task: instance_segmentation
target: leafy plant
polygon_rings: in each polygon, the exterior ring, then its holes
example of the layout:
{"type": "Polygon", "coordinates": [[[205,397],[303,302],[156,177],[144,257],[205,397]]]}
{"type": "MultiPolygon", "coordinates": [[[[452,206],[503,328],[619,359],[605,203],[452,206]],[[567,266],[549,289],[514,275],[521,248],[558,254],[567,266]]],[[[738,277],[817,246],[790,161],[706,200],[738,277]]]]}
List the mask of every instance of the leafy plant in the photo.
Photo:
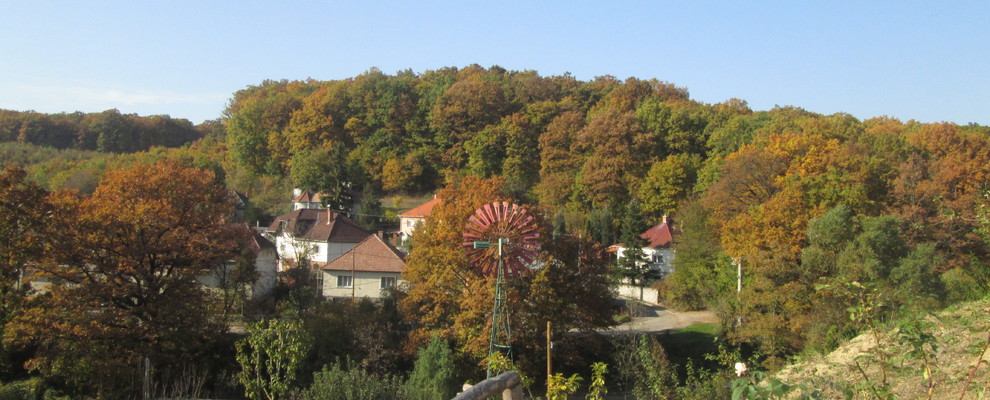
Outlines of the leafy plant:
{"type": "Polygon", "coordinates": [[[580,382],[583,380],[578,374],[574,374],[566,379],[561,373],[557,373],[548,377],[548,383],[547,400],[566,400],[568,396],[575,393],[580,386],[580,382]]]}
{"type": "Polygon", "coordinates": [[[591,365],[592,373],[591,382],[589,386],[588,394],[586,396],[586,400],[602,400],[607,391],[604,376],[608,371],[607,363],[597,362],[591,365]]]}
{"type": "Polygon", "coordinates": [[[930,332],[932,325],[920,319],[910,319],[900,324],[898,335],[898,341],[900,345],[907,348],[904,358],[921,360],[923,368],[923,376],[927,385],[928,398],[931,399],[935,388],[935,382],[934,371],[937,367],[937,360],[938,344],[935,337],[930,332]]]}
{"type": "Polygon", "coordinates": [[[774,377],[769,377],[765,372],[755,372],[746,377],[741,377],[733,381],[732,386],[732,400],[765,400],[791,398],[796,398],[806,400],[813,400],[820,399],[822,395],[820,391],[816,390],[810,390],[804,385],[790,385],[774,377]],[[796,389],[800,390],[800,394],[795,397],[790,393],[796,389]]]}
{"type": "Polygon", "coordinates": [[[520,374],[521,382],[523,387],[528,389],[534,382],[532,378],[524,374],[520,368],[510,359],[500,352],[496,352],[482,360],[481,365],[493,372],[493,375],[503,373],[509,371],[514,371],[520,374]]]}
{"type": "Polygon", "coordinates": [[[636,349],[636,358],[644,373],[634,383],[634,391],[637,396],[658,399],[672,399],[678,382],[675,373],[663,347],[653,337],[641,336],[638,341],[636,349]]]}
{"type": "Polygon", "coordinates": [[[406,385],[411,397],[418,399],[446,399],[452,397],[456,384],[453,358],[451,350],[439,337],[434,336],[428,347],[420,349],[413,370],[410,374],[406,385]]]}
{"type": "Polygon", "coordinates": [[[411,398],[404,389],[400,378],[388,375],[380,376],[369,373],[357,367],[353,362],[348,360],[345,368],[342,362],[336,362],[329,369],[325,368],[321,371],[314,374],[314,381],[312,385],[300,394],[300,399],[305,400],[386,400],[411,398]]]}
{"type": "Polygon", "coordinates": [[[304,329],[300,321],[291,321],[272,319],[248,325],[248,337],[238,342],[236,358],[242,369],[238,376],[245,389],[245,395],[252,399],[268,399],[272,400],[285,397],[293,391],[297,374],[311,346],[311,339],[304,329]]]}

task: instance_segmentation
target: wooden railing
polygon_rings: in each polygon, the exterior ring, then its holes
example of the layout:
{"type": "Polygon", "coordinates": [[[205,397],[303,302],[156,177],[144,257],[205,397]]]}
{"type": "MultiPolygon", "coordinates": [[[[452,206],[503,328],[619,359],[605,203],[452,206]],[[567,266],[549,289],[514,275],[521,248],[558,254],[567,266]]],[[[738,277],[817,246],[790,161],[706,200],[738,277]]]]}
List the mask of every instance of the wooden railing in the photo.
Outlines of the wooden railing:
{"type": "Polygon", "coordinates": [[[510,371],[492,378],[487,379],[475,385],[456,396],[453,400],[483,400],[501,394],[503,400],[523,400],[523,395],[520,375],[516,372],[510,371]]]}

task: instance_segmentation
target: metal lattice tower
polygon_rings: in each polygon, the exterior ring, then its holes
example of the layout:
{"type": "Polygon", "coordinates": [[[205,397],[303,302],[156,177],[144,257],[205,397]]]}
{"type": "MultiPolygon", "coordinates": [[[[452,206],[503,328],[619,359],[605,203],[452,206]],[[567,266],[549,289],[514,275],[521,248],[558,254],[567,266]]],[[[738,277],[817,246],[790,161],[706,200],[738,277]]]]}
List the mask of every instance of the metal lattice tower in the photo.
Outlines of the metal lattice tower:
{"type": "MultiPolygon", "coordinates": [[[[470,259],[480,272],[487,275],[495,275],[494,299],[491,320],[489,358],[497,352],[501,352],[511,359],[511,347],[512,343],[506,279],[524,273],[535,258],[540,246],[537,240],[539,236],[533,216],[527,214],[524,208],[505,202],[495,202],[481,207],[469,219],[463,237],[471,241],[464,242],[463,246],[469,248],[468,253],[470,259]]],[[[488,377],[503,371],[494,371],[489,366],[488,377]]]]}

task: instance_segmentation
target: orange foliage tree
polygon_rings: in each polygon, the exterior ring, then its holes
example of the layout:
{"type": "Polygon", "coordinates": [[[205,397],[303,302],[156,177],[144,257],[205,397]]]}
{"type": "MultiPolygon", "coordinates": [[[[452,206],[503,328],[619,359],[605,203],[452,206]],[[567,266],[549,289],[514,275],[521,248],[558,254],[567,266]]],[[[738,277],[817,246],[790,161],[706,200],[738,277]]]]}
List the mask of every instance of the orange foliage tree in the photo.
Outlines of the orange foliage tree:
{"type": "MultiPolygon", "coordinates": [[[[22,169],[9,167],[0,173],[0,339],[4,332],[4,326],[8,320],[19,314],[29,292],[28,287],[24,283],[26,268],[30,265],[38,262],[48,236],[46,227],[53,222],[52,215],[54,208],[46,199],[47,192],[25,180],[26,174],[22,169]]],[[[0,341],[0,370],[5,370],[7,360],[4,341],[0,341]]]]}
{"type": "MultiPolygon", "coordinates": [[[[410,336],[409,350],[425,346],[434,335],[453,341],[455,350],[462,362],[475,363],[487,354],[494,282],[494,277],[483,275],[469,262],[461,245],[464,241],[461,235],[468,216],[485,203],[508,200],[504,180],[500,178],[484,179],[470,176],[441,191],[437,196],[443,201],[435,207],[430,219],[413,236],[413,248],[404,277],[411,285],[401,304],[403,312],[415,327],[410,336]]],[[[537,359],[542,360],[542,342],[546,321],[551,321],[559,335],[573,329],[586,331],[607,326],[611,323],[607,282],[611,271],[609,259],[603,250],[587,241],[569,239],[558,244],[546,245],[538,263],[543,267],[509,280],[509,304],[515,352],[521,365],[539,371],[537,359]]]]}
{"type": "Polygon", "coordinates": [[[103,395],[120,389],[128,381],[121,378],[134,370],[138,360],[146,357],[155,363],[174,365],[193,361],[225,327],[214,316],[211,298],[196,278],[236,257],[247,232],[225,221],[231,210],[226,191],[212,172],[183,166],[173,162],[159,162],[107,172],[93,196],[80,199],[69,193],[57,193],[51,201],[59,206],[46,248],[46,262],[37,265],[57,282],[46,295],[33,298],[31,309],[9,323],[6,337],[16,343],[36,346],[36,353],[27,366],[51,376],[58,376],[103,395]]]}

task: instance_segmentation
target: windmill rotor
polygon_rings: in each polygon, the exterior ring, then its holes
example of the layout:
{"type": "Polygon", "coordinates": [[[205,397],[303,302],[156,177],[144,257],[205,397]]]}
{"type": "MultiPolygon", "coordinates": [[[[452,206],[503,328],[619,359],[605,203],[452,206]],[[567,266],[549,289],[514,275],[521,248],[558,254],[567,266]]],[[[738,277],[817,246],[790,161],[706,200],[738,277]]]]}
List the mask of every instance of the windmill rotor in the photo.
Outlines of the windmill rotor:
{"type": "Polygon", "coordinates": [[[468,257],[471,262],[482,273],[488,275],[496,275],[498,271],[498,263],[501,258],[506,276],[518,276],[524,273],[532,264],[540,250],[539,235],[535,218],[524,208],[515,204],[506,202],[494,202],[480,207],[469,218],[462,236],[466,240],[462,245],[468,249],[468,257]],[[487,248],[477,243],[489,243],[487,248]],[[501,240],[501,250],[497,247],[501,240]]]}

